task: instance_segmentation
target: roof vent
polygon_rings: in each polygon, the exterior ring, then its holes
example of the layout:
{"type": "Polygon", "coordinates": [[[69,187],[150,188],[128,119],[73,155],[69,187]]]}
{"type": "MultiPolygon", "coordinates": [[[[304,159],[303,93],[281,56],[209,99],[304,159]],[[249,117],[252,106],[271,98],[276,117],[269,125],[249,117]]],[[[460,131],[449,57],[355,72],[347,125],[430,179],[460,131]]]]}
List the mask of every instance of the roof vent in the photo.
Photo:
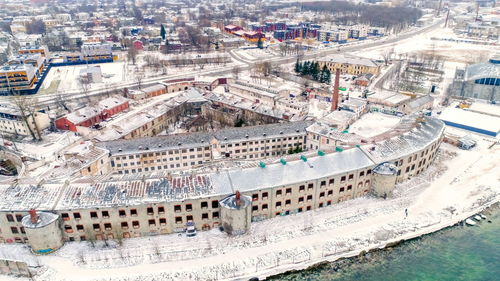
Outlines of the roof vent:
{"type": "Polygon", "coordinates": [[[264,133],[263,132],[263,136],[266,136],[268,134],[264,133]]]}
{"type": "Polygon", "coordinates": [[[179,142],[178,145],[179,146],[181,146],[183,144],[179,142]]]}
{"type": "Polygon", "coordinates": [[[247,135],[244,137],[249,138],[249,136],[247,135]]]}
{"type": "Polygon", "coordinates": [[[121,152],[123,150],[120,148],[118,148],[118,151],[121,152]]]}
{"type": "Polygon", "coordinates": [[[296,129],[297,134],[299,131],[299,129],[296,129]]]}
{"type": "Polygon", "coordinates": [[[283,134],[283,131],[280,131],[280,134],[283,134]]]}
{"type": "Polygon", "coordinates": [[[224,137],[224,140],[227,140],[227,137],[224,137]]]}
{"type": "Polygon", "coordinates": [[[140,149],[138,150],[142,150],[142,146],[137,147],[140,149]]]}
{"type": "Polygon", "coordinates": [[[161,142],[160,144],[158,144],[159,147],[163,147],[162,146],[161,142]]]}

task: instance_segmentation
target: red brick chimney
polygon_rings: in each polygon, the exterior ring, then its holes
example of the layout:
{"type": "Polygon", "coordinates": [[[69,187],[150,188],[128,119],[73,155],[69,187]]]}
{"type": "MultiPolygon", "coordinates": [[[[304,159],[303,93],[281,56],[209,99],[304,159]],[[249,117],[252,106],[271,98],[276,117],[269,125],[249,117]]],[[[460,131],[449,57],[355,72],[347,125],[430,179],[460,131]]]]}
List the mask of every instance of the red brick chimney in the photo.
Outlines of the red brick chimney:
{"type": "Polygon", "coordinates": [[[36,210],[32,208],[33,209],[30,209],[28,213],[29,213],[31,222],[33,224],[37,224],[38,220],[38,216],[36,210]]]}
{"type": "Polygon", "coordinates": [[[335,74],[335,79],[333,93],[331,105],[331,109],[332,111],[336,111],[338,108],[339,93],[340,79],[340,70],[341,69],[337,68],[335,74]]]}
{"type": "Polygon", "coordinates": [[[236,205],[238,208],[241,204],[241,196],[239,191],[236,191],[235,194],[236,201],[236,205]]]}

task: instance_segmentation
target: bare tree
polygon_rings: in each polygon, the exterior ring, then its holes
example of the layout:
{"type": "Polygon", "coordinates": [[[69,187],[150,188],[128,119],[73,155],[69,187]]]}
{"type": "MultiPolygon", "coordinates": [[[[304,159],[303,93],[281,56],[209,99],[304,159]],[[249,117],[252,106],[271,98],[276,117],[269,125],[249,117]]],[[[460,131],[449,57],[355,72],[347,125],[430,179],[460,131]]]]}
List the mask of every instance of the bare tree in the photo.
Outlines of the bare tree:
{"type": "Polygon", "coordinates": [[[60,92],[58,92],[56,96],[56,103],[61,107],[65,109],[63,110],[69,111],[69,109],[67,105],[67,100],[65,98],[64,93],[60,92]]]}
{"type": "Polygon", "coordinates": [[[91,102],[90,95],[89,97],[90,84],[88,80],[89,79],[83,78],[85,77],[80,77],[78,80],[80,88],[81,91],[83,95],[88,101],[89,102],[91,102]]]}
{"type": "Polygon", "coordinates": [[[382,53],[382,56],[386,67],[388,65],[390,61],[392,56],[394,53],[394,47],[390,47],[392,48],[385,49],[382,53]]]}
{"type": "Polygon", "coordinates": [[[137,60],[138,51],[134,46],[130,46],[127,52],[127,59],[132,62],[133,65],[135,65],[137,60]]]}
{"type": "Polygon", "coordinates": [[[256,68],[257,72],[261,74],[262,76],[267,77],[271,75],[273,66],[270,62],[266,61],[261,63],[256,64],[256,68]]]}
{"type": "Polygon", "coordinates": [[[37,101],[33,98],[28,97],[24,96],[16,95],[12,97],[13,104],[15,104],[20,114],[21,119],[25,123],[28,130],[33,139],[33,140],[37,141],[42,140],[41,132],[38,125],[36,121],[36,117],[38,113],[36,110],[37,101]]]}
{"type": "Polygon", "coordinates": [[[136,73],[135,78],[136,81],[139,89],[140,91],[142,88],[142,84],[144,77],[144,72],[140,71],[142,72],[136,73]]]}
{"type": "Polygon", "coordinates": [[[232,73],[235,79],[239,79],[239,75],[241,71],[240,67],[239,66],[235,66],[234,68],[233,66],[232,73]]]}

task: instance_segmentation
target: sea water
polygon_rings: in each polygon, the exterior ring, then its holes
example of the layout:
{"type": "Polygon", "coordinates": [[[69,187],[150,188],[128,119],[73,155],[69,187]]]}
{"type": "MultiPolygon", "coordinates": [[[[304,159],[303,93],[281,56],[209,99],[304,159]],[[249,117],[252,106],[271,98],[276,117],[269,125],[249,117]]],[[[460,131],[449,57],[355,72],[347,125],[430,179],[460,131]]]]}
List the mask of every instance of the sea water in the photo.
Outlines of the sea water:
{"type": "Polygon", "coordinates": [[[297,272],[287,273],[269,278],[271,280],[318,280],[395,281],[419,281],[423,280],[456,281],[460,280],[475,281],[487,281],[500,280],[500,211],[499,207],[486,210],[487,220],[482,220],[475,226],[454,226],[417,239],[405,242],[395,247],[366,254],[364,257],[358,257],[320,265],[313,268],[297,272]]]}

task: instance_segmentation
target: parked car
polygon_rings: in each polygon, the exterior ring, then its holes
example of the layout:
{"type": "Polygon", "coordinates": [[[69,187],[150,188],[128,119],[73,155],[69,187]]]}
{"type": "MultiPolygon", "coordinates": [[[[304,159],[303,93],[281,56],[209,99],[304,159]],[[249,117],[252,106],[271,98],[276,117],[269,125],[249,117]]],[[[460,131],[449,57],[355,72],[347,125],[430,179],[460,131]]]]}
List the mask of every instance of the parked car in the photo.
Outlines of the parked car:
{"type": "Polygon", "coordinates": [[[188,222],[186,225],[186,236],[191,237],[192,237],[196,236],[197,232],[196,233],[196,228],[193,222],[188,222]]]}

